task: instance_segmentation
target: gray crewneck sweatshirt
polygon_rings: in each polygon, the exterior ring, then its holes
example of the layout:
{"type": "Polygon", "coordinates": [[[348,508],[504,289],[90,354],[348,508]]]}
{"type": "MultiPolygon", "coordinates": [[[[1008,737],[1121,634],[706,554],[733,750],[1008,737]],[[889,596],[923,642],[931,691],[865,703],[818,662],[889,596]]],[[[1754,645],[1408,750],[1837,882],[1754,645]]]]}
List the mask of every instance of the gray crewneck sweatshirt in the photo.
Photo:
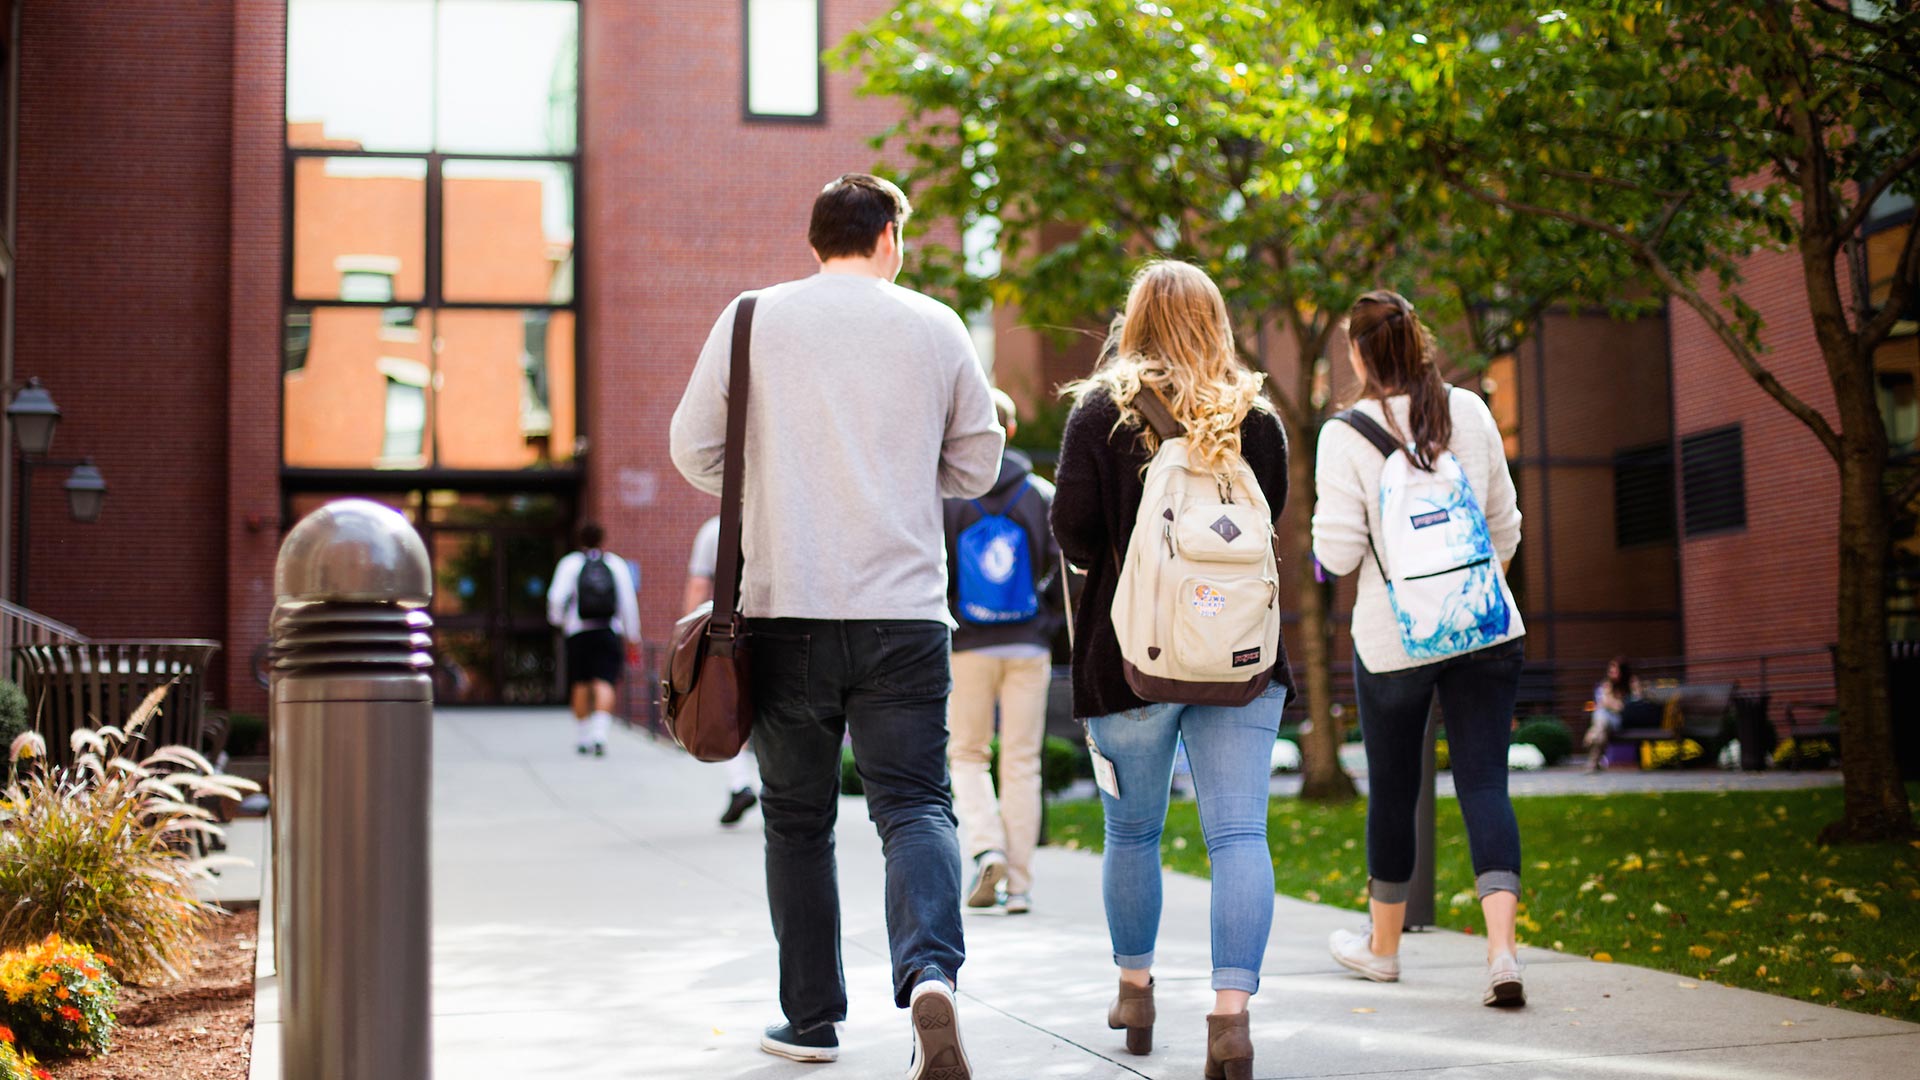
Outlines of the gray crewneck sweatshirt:
{"type": "MultiPolygon", "coordinates": [[[[873,277],[822,273],[762,290],[754,313],[744,481],[742,612],[748,617],[929,620],[949,624],[941,498],[984,496],[998,477],[1004,438],[965,324],[948,306],[919,293],[873,277]]],[[[717,496],[722,484],[731,341],[737,299],[718,317],[671,423],[671,458],[692,485],[717,496]]]]}

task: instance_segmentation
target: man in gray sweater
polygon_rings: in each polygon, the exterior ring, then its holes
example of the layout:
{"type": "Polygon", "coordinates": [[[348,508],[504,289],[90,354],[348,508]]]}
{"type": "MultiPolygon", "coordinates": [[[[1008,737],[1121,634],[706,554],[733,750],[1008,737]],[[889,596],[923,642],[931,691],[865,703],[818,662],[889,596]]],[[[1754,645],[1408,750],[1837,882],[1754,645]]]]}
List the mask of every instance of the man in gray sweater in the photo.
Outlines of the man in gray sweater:
{"type": "MultiPolygon", "coordinates": [[[[886,859],[886,903],[896,1005],[912,1009],[913,1079],[960,1080],[973,1076],[959,1036],[952,988],[965,953],[960,921],[961,867],[945,761],[950,638],[941,498],[984,496],[998,476],[1004,437],[963,321],[940,302],[892,283],[904,261],[901,232],[911,208],[897,186],[867,174],[848,174],[827,185],[814,203],[808,238],[821,272],[760,291],[753,318],[744,466],[742,611],[750,641],[768,892],[780,963],[780,996],[785,1022],[768,1028],[759,1045],[767,1052],[800,1061],[833,1061],[839,1052],[835,1023],[846,1018],[833,839],[843,732],[850,738],[886,859]]],[[[671,424],[671,452],[676,467],[696,488],[719,494],[724,456],[730,348],[737,299],[719,316],[671,424]]]]}

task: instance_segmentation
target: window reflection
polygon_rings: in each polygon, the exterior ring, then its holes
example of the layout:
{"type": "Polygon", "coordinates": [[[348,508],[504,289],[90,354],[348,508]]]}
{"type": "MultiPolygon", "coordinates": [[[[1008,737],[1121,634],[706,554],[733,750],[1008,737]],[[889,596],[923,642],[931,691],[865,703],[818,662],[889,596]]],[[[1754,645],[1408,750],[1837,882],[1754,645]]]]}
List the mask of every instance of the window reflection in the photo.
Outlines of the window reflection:
{"type": "Polygon", "coordinates": [[[574,385],[574,316],[570,311],[446,310],[437,313],[436,326],[440,341],[437,409],[451,420],[438,431],[439,466],[460,469],[516,469],[560,464],[572,460],[577,432],[574,385]]]}
{"type": "Polygon", "coordinates": [[[747,113],[760,116],[811,117],[820,113],[819,0],[746,0],[747,36],[747,113]]]}
{"type": "Polygon", "coordinates": [[[443,167],[444,238],[442,256],[442,288],[446,300],[458,302],[569,303],[572,299],[572,261],[574,233],[571,166],[546,162],[450,160],[443,167]]]}
{"type": "Polygon", "coordinates": [[[422,300],[425,281],[426,160],[410,158],[302,157],[294,162],[293,292],[301,300],[422,300]]]}
{"type": "Polygon", "coordinates": [[[577,49],[577,5],[546,0],[441,0],[438,13],[437,149],[447,152],[555,155],[572,154],[576,143],[577,49]]]}
{"type": "Polygon", "coordinates": [[[289,0],[287,34],[287,109],[290,145],[306,148],[420,151],[431,147],[433,4],[428,0],[289,0]]]}
{"type": "MultiPolygon", "coordinates": [[[[398,327],[387,324],[388,309],[369,307],[322,307],[288,313],[286,337],[288,353],[284,361],[284,461],[288,466],[315,468],[419,468],[430,464],[433,446],[433,360],[430,341],[418,326],[398,327]],[[296,365],[294,349],[301,348],[296,365]]],[[[416,321],[427,324],[431,316],[419,313],[416,321]]]]}

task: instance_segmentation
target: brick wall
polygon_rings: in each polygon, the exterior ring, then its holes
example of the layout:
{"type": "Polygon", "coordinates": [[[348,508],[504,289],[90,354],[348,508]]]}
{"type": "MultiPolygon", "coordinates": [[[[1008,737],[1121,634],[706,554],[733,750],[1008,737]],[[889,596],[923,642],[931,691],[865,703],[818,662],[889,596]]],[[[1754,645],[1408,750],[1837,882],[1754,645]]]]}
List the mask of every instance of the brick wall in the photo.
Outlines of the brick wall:
{"type": "MultiPolygon", "coordinates": [[[[1743,427],[1747,526],[1734,532],[1682,540],[1681,553],[1686,648],[1690,657],[1825,647],[1836,635],[1838,470],[1812,433],[1752,382],[1694,312],[1677,303],[1671,308],[1676,434],[1681,437],[1738,422],[1743,427]]],[[[1762,313],[1771,350],[1765,361],[1783,384],[1831,418],[1833,401],[1813,334],[1797,255],[1773,252],[1747,260],[1742,295],[1762,313]]]]}
{"type": "Polygon", "coordinates": [[[278,495],[283,201],[285,4],[280,0],[235,0],[231,61],[232,101],[230,144],[230,243],[227,255],[231,304],[228,334],[228,450],[225,474],[229,511],[225,521],[227,592],[225,637],[230,658],[224,696],[235,709],[264,710],[265,694],[254,682],[248,662],[254,649],[264,642],[273,599],[272,572],[282,531],[278,495]]]}
{"type": "MultiPolygon", "coordinates": [[[[584,301],[585,428],[592,440],[582,514],[606,524],[610,545],[640,560],[643,576],[642,619],[649,639],[663,640],[677,617],[689,545],[700,524],[717,510],[717,502],[682,481],[668,458],[668,424],[701,346],[722,308],[739,292],[814,272],[805,237],[809,210],[821,184],[843,172],[871,168],[878,157],[867,141],[897,118],[896,105],[854,97],[855,75],[828,72],[824,124],[749,122],[742,120],[741,4],[711,0],[652,0],[646,4],[590,3],[582,5],[584,190],[581,235],[584,301]]],[[[826,4],[825,44],[831,46],[888,8],[887,0],[846,0],[826,4]]]]}
{"type": "Polygon", "coordinates": [[[41,0],[24,6],[20,72],[16,374],[42,377],[66,414],[53,449],[58,456],[92,455],[111,489],[102,520],[90,526],[70,522],[62,489],[65,469],[43,470],[34,485],[30,605],[95,636],[227,637],[228,404],[229,170],[234,0],[182,4],[151,0],[41,0]]]}

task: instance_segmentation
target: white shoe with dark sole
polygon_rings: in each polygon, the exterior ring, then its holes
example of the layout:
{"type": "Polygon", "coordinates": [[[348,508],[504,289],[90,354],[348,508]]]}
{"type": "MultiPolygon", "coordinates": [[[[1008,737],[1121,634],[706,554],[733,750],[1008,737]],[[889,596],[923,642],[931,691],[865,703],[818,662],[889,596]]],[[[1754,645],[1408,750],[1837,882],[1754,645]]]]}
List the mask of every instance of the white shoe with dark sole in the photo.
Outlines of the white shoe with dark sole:
{"type": "Polygon", "coordinates": [[[1483,998],[1483,1004],[1490,1007],[1505,1008],[1523,1007],[1526,1003],[1522,976],[1523,968],[1515,955],[1510,953],[1502,953],[1489,963],[1488,986],[1483,998]]]}
{"type": "Polygon", "coordinates": [[[972,1080],[973,1076],[959,1033],[954,995],[944,981],[929,978],[915,987],[911,995],[909,1008],[913,1031],[913,1054],[907,1075],[908,1080],[972,1080]]]}

